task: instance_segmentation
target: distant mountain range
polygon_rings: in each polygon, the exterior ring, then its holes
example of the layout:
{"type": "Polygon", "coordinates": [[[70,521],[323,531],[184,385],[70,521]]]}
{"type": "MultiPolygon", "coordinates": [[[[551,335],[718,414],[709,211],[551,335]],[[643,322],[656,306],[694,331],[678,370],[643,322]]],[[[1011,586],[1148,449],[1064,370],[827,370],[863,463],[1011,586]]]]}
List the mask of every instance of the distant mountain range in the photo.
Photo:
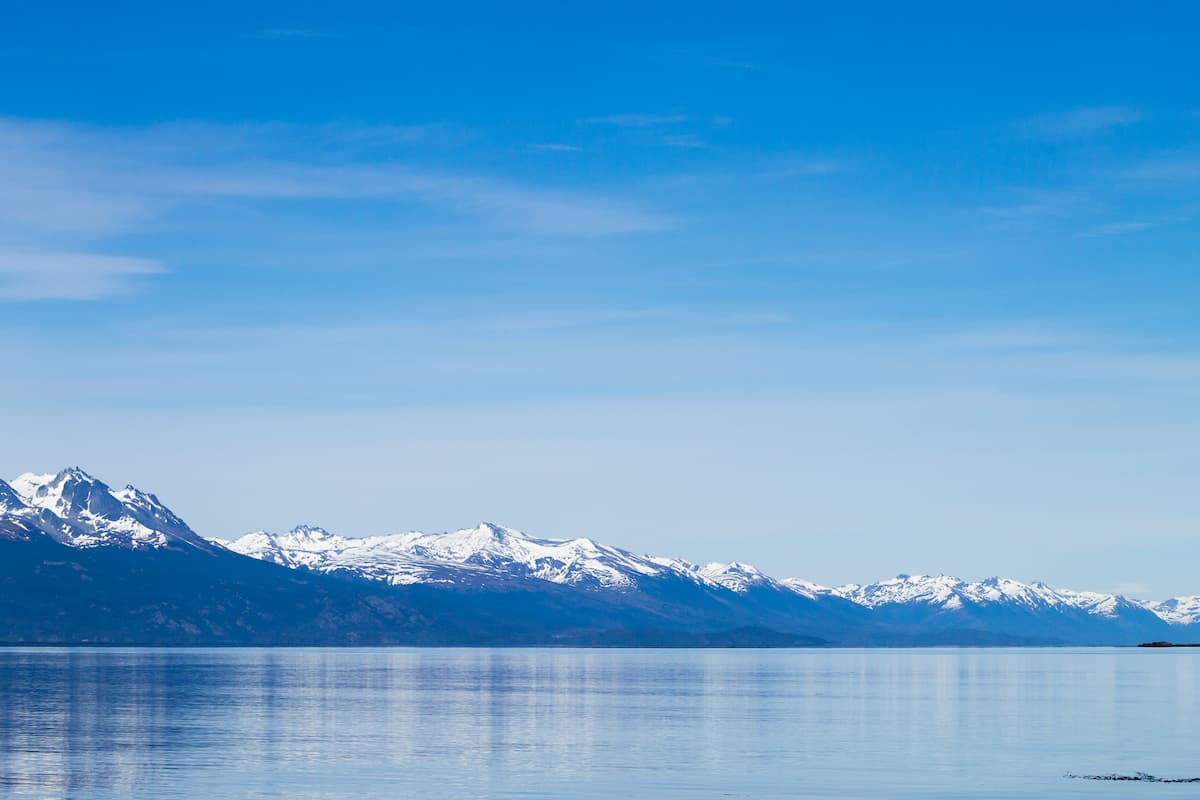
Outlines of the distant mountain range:
{"type": "Polygon", "coordinates": [[[153,495],[130,486],[117,490],[74,467],[55,474],[26,474],[0,486],[0,642],[201,644],[453,644],[696,646],[1134,644],[1146,640],[1200,640],[1200,596],[1148,602],[1111,594],[1071,591],[999,578],[970,582],[947,576],[901,576],[873,584],[827,587],[796,578],[776,579],[742,563],[697,565],[680,559],[643,556],[587,539],[543,540],[494,524],[442,534],[409,533],[362,538],[340,537],[318,527],[302,526],[282,535],[260,531],[229,542],[201,537],[153,495]]]}

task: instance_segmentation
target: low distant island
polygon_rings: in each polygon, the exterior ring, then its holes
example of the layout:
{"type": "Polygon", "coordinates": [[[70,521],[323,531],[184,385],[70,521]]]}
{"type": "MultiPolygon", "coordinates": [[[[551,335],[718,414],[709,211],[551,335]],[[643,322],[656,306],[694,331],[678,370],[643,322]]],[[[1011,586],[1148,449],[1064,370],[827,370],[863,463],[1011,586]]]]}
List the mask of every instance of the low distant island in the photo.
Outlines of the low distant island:
{"type": "Polygon", "coordinates": [[[1138,646],[1144,648],[1177,648],[1200,647],[1200,643],[1175,643],[1167,641],[1155,641],[1138,644],[1138,646]]]}

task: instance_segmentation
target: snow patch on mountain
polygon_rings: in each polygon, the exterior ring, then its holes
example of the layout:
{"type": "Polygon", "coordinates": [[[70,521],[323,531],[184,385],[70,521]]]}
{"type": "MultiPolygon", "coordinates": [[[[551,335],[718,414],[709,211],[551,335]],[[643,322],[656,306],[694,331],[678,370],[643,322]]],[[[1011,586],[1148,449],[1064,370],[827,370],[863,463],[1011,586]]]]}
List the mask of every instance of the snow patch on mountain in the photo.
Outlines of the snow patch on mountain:
{"type": "Polygon", "coordinates": [[[23,497],[30,497],[39,489],[45,486],[54,480],[56,473],[24,473],[11,481],[9,484],[13,490],[19,495],[23,497]]]}

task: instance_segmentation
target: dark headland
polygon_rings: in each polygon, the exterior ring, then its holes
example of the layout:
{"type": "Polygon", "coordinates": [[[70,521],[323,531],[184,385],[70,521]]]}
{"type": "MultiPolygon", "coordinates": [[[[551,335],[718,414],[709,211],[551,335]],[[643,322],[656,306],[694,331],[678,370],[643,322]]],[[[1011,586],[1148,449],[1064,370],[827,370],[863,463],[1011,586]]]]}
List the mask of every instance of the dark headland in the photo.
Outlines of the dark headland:
{"type": "Polygon", "coordinates": [[[1185,648],[1190,647],[1200,647],[1200,643],[1176,643],[1165,641],[1154,641],[1139,644],[1138,646],[1144,648],[1176,648],[1181,647],[1185,648]]]}

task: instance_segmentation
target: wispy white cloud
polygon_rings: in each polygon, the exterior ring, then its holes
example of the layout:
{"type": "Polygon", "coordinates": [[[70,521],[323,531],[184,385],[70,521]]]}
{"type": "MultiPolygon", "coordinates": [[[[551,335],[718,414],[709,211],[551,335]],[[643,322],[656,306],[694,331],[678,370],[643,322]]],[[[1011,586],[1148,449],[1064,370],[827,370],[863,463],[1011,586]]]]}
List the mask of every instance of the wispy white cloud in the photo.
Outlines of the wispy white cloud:
{"type": "Polygon", "coordinates": [[[665,145],[672,147],[690,149],[706,149],[709,145],[696,134],[680,134],[665,136],[662,140],[665,145]]]}
{"type": "Polygon", "coordinates": [[[1015,127],[1026,137],[1053,141],[1082,138],[1103,133],[1112,129],[1133,124],[1143,120],[1145,115],[1138,109],[1120,106],[1084,107],[1039,115],[1019,121],[1015,127]]]}
{"type": "Polygon", "coordinates": [[[76,252],[0,250],[0,301],[57,300],[94,300],[128,293],[134,290],[140,278],[167,272],[165,266],[157,260],[76,252]]]}
{"type": "Polygon", "coordinates": [[[851,161],[830,157],[799,154],[791,154],[763,160],[756,160],[738,169],[728,169],[678,174],[659,179],[661,184],[676,186],[737,183],[748,181],[788,181],[794,179],[822,177],[847,172],[855,166],[851,161]]]}
{"type": "Polygon", "coordinates": [[[222,171],[200,170],[165,171],[156,176],[162,187],[197,196],[294,199],[366,199],[415,198],[451,212],[472,214],[498,229],[540,236],[576,236],[589,237],[657,231],[672,227],[678,222],[672,216],[650,212],[606,197],[562,190],[531,188],[491,178],[427,172],[396,165],[361,165],[318,167],[276,163],[263,165],[243,165],[222,171]]]}
{"type": "Polygon", "coordinates": [[[1021,188],[1008,191],[1015,199],[1010,204],[982,206],[979,210],[986,216],[994,219],[1006,226],[1014,227],[1027,226],[1049,219],[1063,219],[1097,210],[1098,204],[1083,187],[1057,190],[1049,190],[1021,188]]]}
{"type": "MultiPolygon", "coordinates": [[[[82,233],[119,233],[146,222],[164,209],[198,199],[242,198],[255,199],[416,199],[452,215],[471,215],[496,228],[546,236],[595,236],[637,233],[673,227],[677,219],[619,199],[588,192],[544,188],[484,175],[444,173],[389,161],[329,163],[271,160],[213,146],[173,157],[156,151],[146,158],[136,139],[123,150],[119,134],[100,138],[107,148],[97,145],[95,132],[71,140],[70,131],[55,130],[58,143],[54,148],[26,146],[22,160],[0,166],[0,221],[82,233]]],[[[0,139],[12,135],[12,124],[0,127],[0,139]]],[[[248,136],[244,131],[234,130],[234,137],[248,136]]]]}
{"type": "Polygon", "coordinates": [[[659,145],[683,149],[709,149],[711,144],[699,133],[679,127],[685,123],[693,123],[687,127],[719,128],[729,125],[732,121],[730,117],[718,116],[710,118],[689,116],[681,113],[649,114],[631,113],[592,117],[584,121],[591,125],[604,125],[627,129],[644,144],[659,145]]]}
{"type": "Polygon", "coordinates": [[[955,350],[961,349],[981,353],[993,353],[1009,351],[1030,351],[1065,350],[1096,344],[1096,337],[1065,320],[1018,320],[989,325],[984,324],[955,328],[931,337],[933,343],[946,345],[955,350]]]}
{"type": "Polygon", "coordinates": [[[686,115],[677,113],[659,114],[627,113],[592,117],[586,119],[587,123],[597,125],[609,125],[630,128],[646,128],[676,125],[685,122],[691,119],[686,115]]]}
{"type": "Polygon", "coordinates": [[[550,152],[580,152],[584,148],[574,145],[559,143],[537,143],[528,145],[528,149],[537,151],[550,152]]]}
{"type": "Polygon", "coordinates": [[[776,163],[756,171],[753,176],[760,179],[783,179],[796,177],[828,175],[847,171],[851,167],[847,161],[832,158],[810,157],[794,157],[780,160],[776,163]]]}
{"type": "Polygon", "coordinates": [[[1147,221],[1120,221],[1102,224],[1076,234],[1076,238],[1094,238],[1140,232],[1156,227],[1158,223],[1147,221]]]}
{"type": "MultiPolygon", "coordinates": [[[[451,214],[474,216],[489,225],[530,235],[561,236],[598,236],[662,230],[677,223],[670,215],[648,211],[634,203],[584,191],[548,189],[484,175],[445,172],[388,161],[351,160],[329,163],[270,159],[221,139],[219,129],[209,128],[203,137],[183,130],[183,141],[164,146],[169,137],[161,132],[145,133],[128,145],[121,134],[53,126],[0,123],[0,144],[13,144],[14,158],[0,165],[0,222],[58,232],[121,233],[145,224],[166,209],[197,200],[222,198],[359,200],[416,199],[451,214]],[[140,146],[149,139],[155,146],[140,146]]],[[[240,141],[260,134],[234,127],[229,136],[240,141]]]]}
{"type": "MultiPolygon", "coordinates": [[[[122,130],[9,119],[0,122],[0,242],[12,250],[5,256],[3,297],[7,300],[56,298],[95,299],[127,291],[137,285],[136,276],[164,270],[163,264],[112,254],[112,240],[154,231],[158,225],[189,225],[188,209],[264,201],[304,201],[378,203],[413,202],[486,233],[527,237],[596,237],[660,231],[677,225],[675,217],[605,193],[543,187],[489,175],[414,166],[374,154],[424,135],[411,129],[347,126],[226,126],[186,123],[122,130]]],[[[276,205],[264,213],[287,214],[287,208],[276,205]]]]}
{"type": "Polygon", "coordinates": [[[1157,183],[1180,183],[1200,181],[1200,157],[1193,154],[1178,154],[1162,156],[1146,160],[1123,171],[1120,176],[1135,181],[1157,183]]]}

